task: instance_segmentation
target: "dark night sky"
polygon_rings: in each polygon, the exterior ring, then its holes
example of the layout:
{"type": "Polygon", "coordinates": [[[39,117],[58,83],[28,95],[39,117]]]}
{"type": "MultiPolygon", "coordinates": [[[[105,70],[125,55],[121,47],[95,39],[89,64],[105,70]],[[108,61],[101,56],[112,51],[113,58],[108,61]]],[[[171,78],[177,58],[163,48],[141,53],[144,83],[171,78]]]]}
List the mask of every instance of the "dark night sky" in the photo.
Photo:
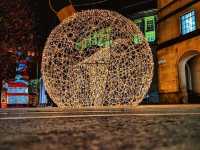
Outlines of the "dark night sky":
{"type": "MultiPolygon", "coordinates": [[[[104,9],[109,9],[117,11],[125,15],[139,11],[145,10],[149,8],[156,8],[156,0],[71,0],[71,1],[77,10],[90,9],[98,8],[97,9],[101,8],[104,9]]],[[[58,10],[64,6],[62,5],[66,5],[69,4],[69,0],[59,0],[59,3],[58,0],[51,0],[56,10],[58,10]]]]}
{"type": "MultiPolygon", "coordinates": [[[[55,26],[59,24],[59,21],[55,13],[50,9],[49,4],[49,0],[17,0],[18,3],[27,3],[30,10],[33,24],[33,31],[36,32],[36,38],[37,46],[39,51],[42,51],[46,39],[51,31],[55,26]]],[[[72,0],[72,3],[77,11],[80,11],[86,9],[108,9],[117,11],[122,14],[128,17],[132,16],[135,12],[156,8],[156,1],[154,0],[72,0]]],[[[56,11],[58,11],[65,6],[69,4],[69,0],[51,0],[53,7],[56,11]]],[[[12,12],[12,9],[8,10],[12,12]]]]}

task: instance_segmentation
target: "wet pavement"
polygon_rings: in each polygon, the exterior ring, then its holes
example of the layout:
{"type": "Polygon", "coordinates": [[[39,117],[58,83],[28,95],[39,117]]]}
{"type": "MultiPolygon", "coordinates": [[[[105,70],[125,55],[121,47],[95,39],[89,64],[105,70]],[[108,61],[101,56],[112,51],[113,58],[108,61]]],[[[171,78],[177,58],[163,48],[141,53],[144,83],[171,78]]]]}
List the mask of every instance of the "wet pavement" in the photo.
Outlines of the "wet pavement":
{"type": "Polygon", "coordinates": [[[95,150],[101,149],[104,150],[133,150],[131,149],[141,150],[200,150],[200,105],[159,105],[155,106],[140,106],[132,108],[131,107],[123,108],[114,108],[82,109],[83,110],[72,109],[45,108],[29,109],[6,109],[4,110],[0,109],[0,150],[43,150],[55,150],[70,149],[74,150],[78,149],[95,150]]]}

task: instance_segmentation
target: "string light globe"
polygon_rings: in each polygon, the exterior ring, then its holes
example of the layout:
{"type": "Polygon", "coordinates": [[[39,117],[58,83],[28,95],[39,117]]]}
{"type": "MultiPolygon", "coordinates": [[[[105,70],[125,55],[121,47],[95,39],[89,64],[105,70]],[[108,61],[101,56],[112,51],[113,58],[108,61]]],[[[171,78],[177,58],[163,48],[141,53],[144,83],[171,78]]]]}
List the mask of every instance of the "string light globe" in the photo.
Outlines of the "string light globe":
{"type": "Polygon", "coordinates": [[[46,89],[52,100],[60,107],[75,107],[102,106],[125,105],[134,105],[140,103],[149,89],[153,74],[153,60],[151,50],[148,43],[141,32],[135,24],[130,20],[121,15],[116,12],[105,10],[98,10],[87,10],[76,13],[72,16],[66,19],[51,32],[46,43],[43,54],[42,63],[42,73],[46,89]]]}

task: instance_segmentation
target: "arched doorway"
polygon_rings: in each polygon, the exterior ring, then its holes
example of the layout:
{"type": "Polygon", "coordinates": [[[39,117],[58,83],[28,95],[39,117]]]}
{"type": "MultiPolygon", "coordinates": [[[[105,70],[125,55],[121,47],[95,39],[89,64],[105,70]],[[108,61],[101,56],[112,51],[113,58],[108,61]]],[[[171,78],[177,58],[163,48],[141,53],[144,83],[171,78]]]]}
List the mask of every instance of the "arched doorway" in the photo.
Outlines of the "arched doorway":
{"type": "Polygon", "coordinates": [[[179,75],[180,87],[182,98],[182,102],[185,103],[200,103],[200,53],[195,51],[194,51],[184,55],[180,60],[179,65],[179,75]]]}

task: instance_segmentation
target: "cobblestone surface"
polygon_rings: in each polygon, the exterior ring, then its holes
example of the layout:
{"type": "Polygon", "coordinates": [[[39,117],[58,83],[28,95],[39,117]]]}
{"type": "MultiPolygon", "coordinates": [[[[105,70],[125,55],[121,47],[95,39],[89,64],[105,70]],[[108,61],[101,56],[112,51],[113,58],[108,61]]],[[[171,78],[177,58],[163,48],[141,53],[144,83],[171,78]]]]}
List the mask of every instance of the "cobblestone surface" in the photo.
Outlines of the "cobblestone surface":
{"type": "Polygon", "coordinates": [[[200,150],[200,106],[195,106],[184,107],[180,106],[161,108],[158,106],[155,107],[145,107],[133,110],[127,109],[123,110],[102,111],[96,112],[91,110],[86,112],[82,111],[69,111],[65,112],[52,109],[45,110],[41,109],[33,110],[26,109],[8,110],[0,110],[0,150],[35,150],[42,149],[46,150],[79,149],[96,150],[100,149],[123,150],[127,149],[146,150],[200,150]],[[43,118],[9,119],[9,117],[38,116],[64,116],[85,115],[85,117],[51,118],[43,118]],[[87,117],[88,114],[102,114],[102,116],[87,117]],[[103,114],[116,114],[116,116],[103,116],[103,114]],[[117,116],[117,114],[129,114],[122,116],[117,116]]]}

